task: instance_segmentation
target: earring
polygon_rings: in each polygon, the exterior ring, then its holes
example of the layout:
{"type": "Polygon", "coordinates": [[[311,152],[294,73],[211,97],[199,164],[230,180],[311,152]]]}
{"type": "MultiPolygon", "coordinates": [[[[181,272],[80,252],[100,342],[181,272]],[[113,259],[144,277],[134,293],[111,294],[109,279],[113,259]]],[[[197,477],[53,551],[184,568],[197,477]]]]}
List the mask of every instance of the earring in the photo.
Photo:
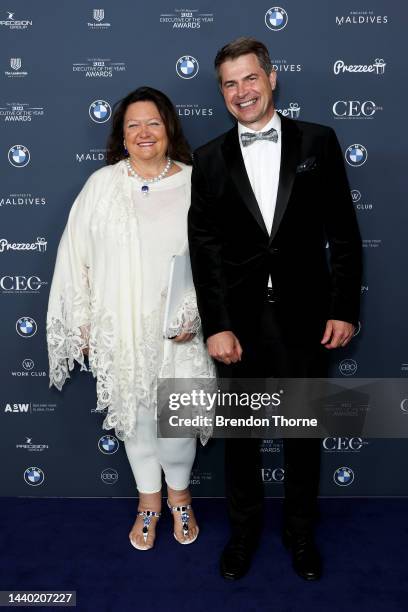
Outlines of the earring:
{"type": "Polygon", "coordinates": [[[126,155],[128,158],[129,154],[129,153],[126,147],[126,144],[124,139],[123,144],[125,157],[126,155]]]}

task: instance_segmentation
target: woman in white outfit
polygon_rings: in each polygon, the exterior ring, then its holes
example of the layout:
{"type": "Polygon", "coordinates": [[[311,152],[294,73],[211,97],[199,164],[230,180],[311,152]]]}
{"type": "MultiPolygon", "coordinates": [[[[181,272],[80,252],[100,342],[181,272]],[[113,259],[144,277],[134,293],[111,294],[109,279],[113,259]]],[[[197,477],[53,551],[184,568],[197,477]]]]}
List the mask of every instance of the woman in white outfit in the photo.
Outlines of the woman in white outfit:
{"type": "MultiPolygon", "coordinates": [[[[92,174],[73,204],[59,247],[50,294],[47,318],[47,334],[50,368],[50,383],[61,389],[76,361],[85,369],[84,355],[88,356],[90,369],[97,380],[97,410],[106,413],[103,429],[115,428],[116,436],[123,441],[139,493],[139,503],[136,519],[129,536],[134,547],[145,551],[154,545],[156,524],[161,512],[162,469],[167,485],[168,503],[174,517],[174,536],[182,545],[194,542],[199,530],[191,506],[191,497],[188,486],[196,447],[195,438],[159,439],[156,434],[157,378],[214,377],[214,368],[203,343],[194,292],[187,293],[173,326],[172,339],[163,339],[162,329],[171,258],[187,250],[187,213],[190,202],[191,155],[174,107],[164,94],[152,88],[142,87],[123,98],[114,113],[108,152],[108,165],[92,174]]],[[[209,432],[201,431],[201,441],[206,442],[209,432]]]]}

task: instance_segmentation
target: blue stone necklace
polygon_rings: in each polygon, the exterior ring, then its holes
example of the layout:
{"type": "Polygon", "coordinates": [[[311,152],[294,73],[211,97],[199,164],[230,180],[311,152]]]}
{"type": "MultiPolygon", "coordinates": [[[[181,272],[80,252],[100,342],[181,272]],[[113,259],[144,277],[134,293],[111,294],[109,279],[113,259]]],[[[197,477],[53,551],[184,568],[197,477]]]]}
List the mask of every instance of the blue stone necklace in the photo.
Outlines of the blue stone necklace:
{"type": "Polygon", "coordinates": [[[146,198],[149,194],[149,184],[155,183],[159,181],[165,177],[168,173],[170,169],[172,164],[172,160],[167,156],[167,162],[165,167],[161,173],[155,177],[149,178],[144,178],[137,174],[132,166],[129,158],[126,158],[125,161],[129,174],[135,178],[142,183],[141,188],[141,192],[146,198]]]}

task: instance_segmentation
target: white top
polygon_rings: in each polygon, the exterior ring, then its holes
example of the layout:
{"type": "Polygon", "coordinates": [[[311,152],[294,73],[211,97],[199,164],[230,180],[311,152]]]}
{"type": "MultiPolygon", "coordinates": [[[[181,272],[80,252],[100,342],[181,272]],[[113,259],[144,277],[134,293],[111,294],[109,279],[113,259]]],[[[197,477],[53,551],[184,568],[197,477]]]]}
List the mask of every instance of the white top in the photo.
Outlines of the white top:
{"type": "Polygon", "coordinates": [[[254,142],[247,147],[243,147],[241,141],[241,133],[245,132],[254,133],[259,133],[239,123],[238,124],[238,130],[239,140],[245,166],[250,182],[253,191],[264,220],[268,233],[271,233],[272,226],[276,204],[277,193],[278,189],[281,155],[281,121],[278,113],[275,111],[272,118],[260,131],[265,132],[272,128],[276,129],[278,133],[278,139],[277,143],[265,140],[259,140],[254,142]]]}
{"type": "MultiPolygon", "coordinates": [[[[102,168],[92,174],[73,204],[58,250],[47,315],[47,334],[50,368],[50,383],[61,389],[76,361],[86,370],[82,348],[89,346],[89,368],[97,380],[97,411],[107,412],[103,425],[104,430],[114,428],[118,438],[123,440],[134,432],[139,407],[157,411],[157,378],[211,377],[215,375],[214,365],[203,343],[194,291],[186,297],[174,326],[175,332],[197,331],[192,341],[178,344],[161,336],[171,256],[187,251],[187,213],[190,202],[191,167],[176,162],[182,168],[180,172],[151,185],[148,197],[142,196],[138,180],[128,175],[125,163],[121,161],[116,164],[102,168]]],[[[208,437],[208,432],[200,431],[202,442],[208,437]]]]}

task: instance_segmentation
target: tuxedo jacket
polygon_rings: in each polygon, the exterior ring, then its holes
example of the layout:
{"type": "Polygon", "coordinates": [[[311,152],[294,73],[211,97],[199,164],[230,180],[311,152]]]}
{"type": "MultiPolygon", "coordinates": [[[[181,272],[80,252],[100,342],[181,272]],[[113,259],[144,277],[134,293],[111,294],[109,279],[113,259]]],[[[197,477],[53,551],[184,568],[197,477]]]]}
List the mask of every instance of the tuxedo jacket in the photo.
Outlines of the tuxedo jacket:
{"type": "Polygon", "coordinates": [[[329,127],[281,117],[281,161],[276,205],[272,229],[269,235],[248,177],[240,148],[237,125],[230,130],[195,151],[192,178],[192,199],[188,217],[190,254],[198,305],[205,339],[218,332],[231,330],[239,337],[254,330],[266,297],[269,275],[272,279],[276,311],[284,333],[296,337],[320,339],[327,319],[336,319],[357,324],[361,283],[361,240],[346,174],[341,150],[334,131],[329,127]]]}

